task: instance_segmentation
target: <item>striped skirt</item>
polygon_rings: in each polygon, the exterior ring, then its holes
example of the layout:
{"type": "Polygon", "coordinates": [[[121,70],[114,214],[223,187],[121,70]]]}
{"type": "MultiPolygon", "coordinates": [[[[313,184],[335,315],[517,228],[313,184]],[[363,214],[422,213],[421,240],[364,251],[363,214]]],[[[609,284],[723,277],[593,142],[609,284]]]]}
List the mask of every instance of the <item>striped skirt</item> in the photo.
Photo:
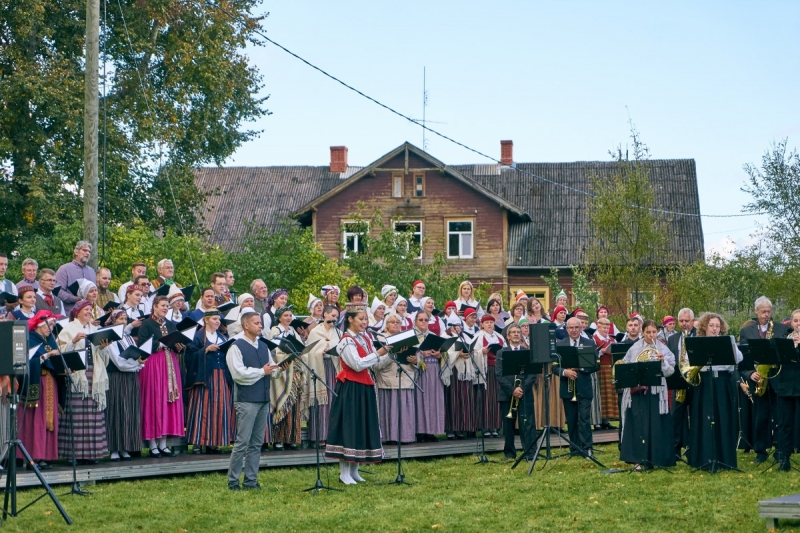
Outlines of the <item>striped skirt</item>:
{"type": "MultiPolygon", "coordinates": [[[[40,388],[40,399],[35,407],[28,406],[21,402],[18,407],[19,414],[18,425],[18,436],[33,459],[52,461],[58,459],[59,412],[58,394],[55,380],[51,373],[41,375],[40,388]],[[53,431],[47,430],[47,415],[48,407],[50,407],[53,419],[53,431]],[[52,406],[47,405],[52,401],[52,406]]],[[[22,453],[18,448],[17,457],[22,459],[22,453]]]]}
{"type": "Polygon", "coordinates": [[[475,389],[471,381],[459,381],[456,368],[451,378],[451,385],[447,388],[446,407],[445,428],[447,432],[473,432],[477,430],[476,417],[475,389]]]}
{"type": "Polygon", "coordinates": [[[600,389],[600,402],[602,419],[611,420],[616,420],[620,418],[617,393],[612,381],[610,358],[607,362],[602,355],[598,374],[600,389]]]}
{"type": "Polygon", "coordinates": [[[233,410],[231,390],[225,378],[224,370],[220,368],[214,368],[207,385],[194,385],[189,393],[189,400],[187,430],[187,442],[196,446],[227,446],[232,445],[235,438],[235,414],[233,410]]]}
{"type": "Polygon", "coordinates": [[[481,391],[475,393],[481,395],[481,407],[478,418],[477,424],[478,428],[485,429],[499,429],[502,424],[497,395],[498,386],[497,383],[495,366],[488,366],[486,373],[487,380],[486,387],[481,391]]]}
{"type": "Polygon", "coordinates": [[[424,357],[424,362],[427,367],[425,371],[417,370],[417,382],[423,391],[421,394],[415,387],[416,409],[416,432],[420,434],[433,435],[443,434],[445,413],[444,398],[444,386],[439,376],[439,360],[432,357],[424,357]]]}
{"type": "MultiPolygon", "coordinates": [[[[73,442],[70,433],[70,417],[69,413],[71,410],[71,421],[73,426],[75,458],[81,460],[95,460],[100,459],[108,455],[106,424],[104,411],[98,411],[98,405],[91,397],[83,398],[81,393],[73,392],[67,398],[68,405],[61,414],[58,435],[58,447],[59,457],[71,459],[73,442]]],[[[93,371],[91,367],[86,367],[86,378],[91,386],[93,371]]],[[[67,387],[72,384],[68,379],[67,387]]]]}
{"type": "MultiPolygon", "coordinates": [[[[562,401],[559,396],[560,378],[555,375],[551,376],[549,386],[549,395],[548,399],[549,407],[549,425],[558,428],[563,428],[565,425],[565,414],[562,401]]],[[[534,404],[535,418],[537,425],[537,429],[541,429],[545,423],[544,400],[544,388],[542,375],[538,375],[534,387],[534,404]]],[[[551,370],[553,365],[548,365],[551,370]]]]}
{"type": "MultiPolygon", "coordinates": [[[[328,429],[330,413],[330,405],[332,400],[332,396],[329,391],[328,396],[328,403],[320,405],[318,409],[313,406],[313,397],[308,400],[312,405],[309,410],[308,426],[309,434],[309,440],[314,441],[318,440],[323,441],[327,440],[328,429]],[[314,414],[318,411],[318,419],[315,424],[314,414]],[[317,423],[319,428],[319,439],[317,436],[317,423]]],[[[332,361],[330,358],[323,359],[325,378],[325,382],[331,390],[335,390],[335,377],[336,371],[332,361]]]]}
{"type": "Polygon", "coordinates": [[[302,443],[301,430],[301,412],[298,406],[301,397],[299,393],[295,404],[281,421],[273,426],[273,442],[278,443],[299,445],[302,443]]]}
{"type": "Polygon", "coordinates": [[[107,404],[106,415],[108,444],[109,450],[113,452],[128,451],[140,451],[142,446],[140,402],[140,392],[137,372],[109,372],[109,388],[107,394],[107,404]]]}
{"type": "Polygon", "coordinates": [[[379,422],[381,433],[381,438],[383,442],[400,440],[404,443],[416,442],[416,430],[414,406],[415,401],[413,389],[400,389],[398,401],[398,389],[378,389],[379,422]],[[400,412],[400,406],[402,406],[402,425],[400,429],[400,439],[398,439],[398,423],[400,412]]]}

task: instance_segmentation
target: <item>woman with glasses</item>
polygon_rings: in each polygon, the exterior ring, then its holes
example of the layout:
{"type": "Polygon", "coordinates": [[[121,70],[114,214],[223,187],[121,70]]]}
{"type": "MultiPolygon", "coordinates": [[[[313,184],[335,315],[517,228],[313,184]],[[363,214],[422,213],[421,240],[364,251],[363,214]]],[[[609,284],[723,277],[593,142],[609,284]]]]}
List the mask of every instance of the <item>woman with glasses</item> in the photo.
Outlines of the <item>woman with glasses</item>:
{"type": "Polygon", "coordinates": [[[306,376],[304,391],[304,397],[308,398],[309,405],[308,416],[308,427],[309,441],[314,442],[319,441],[323,447],[327,439],[331,399],[326,385],[333,390],[337,374],[341,369],[338,353],[333,350],[338,344],[341,339],[341,332],[335,327],[339,317],[339,312],[337,308],[332,306],[325,306],[322,313],[322,323],[310,331],[308,339],[308,345],[319,341],[308,354],[308,365],[312,368],[322,381],[315,384],[311,376],[306,376]]]}

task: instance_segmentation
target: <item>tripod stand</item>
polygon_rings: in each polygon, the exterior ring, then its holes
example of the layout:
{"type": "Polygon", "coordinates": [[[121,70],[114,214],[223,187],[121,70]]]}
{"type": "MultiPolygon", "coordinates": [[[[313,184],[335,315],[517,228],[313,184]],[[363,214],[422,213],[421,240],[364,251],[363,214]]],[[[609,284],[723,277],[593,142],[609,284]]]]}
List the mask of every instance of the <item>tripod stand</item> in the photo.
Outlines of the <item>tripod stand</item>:
{"type": "MultiPolygon", "coordinates": [[[[10,438],[7,444],[8,470],[6,483],[3,513],[3,520],[9,517],[15,517],[45,496],[49,496],[68,525],[72,525],[72,521],[55,494],[42,475],[37,464],[33,460],[21,441],[18,437],[17,414],[19,395],[13,392],[9,394],[10,406],[10,438]],[[34,500],[20,509],[17,509],[16,459],[17,449],[21,452],[28,465],[32,468],[40,483],[46,492],[42,494],[34,500]]],[[[0,480],[3,474],[0,470],[0,480]]]]}
{"type": "Polygon", "coordinates": [[[404,472],[402,466],[402,415],[403,411],[402,392],[402,375],[405,374],[419,391],[424,394],[424,392],[420,386],[408,373],[401,365],[396,355],[390,356],[397,368],[397,373],[398,385],[397,392],[398,410],[397,433],[397,477],[392,481],[383,484],[388,485],[412,485],[405,480],[404,472]]]}
{"type": "MultiPolygon", "coordinates": [[[[312,384],[314,392],[314,426],[316,430],[315,448],[316,456],[316,479],[314,485],[306,489],[303,489],[303,493],[313,491],[313,495],[317,495],[321,490],[340,491],[342,490],[325,485],[321,480],[320,440],[319,409],[319,403],[317,393],[317,383],[320,379],[317,373],[302,359],[302,355],[306,354],[320,341],[316,341],[305,348],[299,353],[291,342],[282,342],[279,347],[296,358],[309,372],[312,378],[312,384]]],[[[338,396],[327,384],[324,380],[320,380],[332,397],[338,396]]]]}
{"type": "MultiPolygon", "coordinates": [[[[478,414],[483,407],[484,391],[488,384],[487,378],[474,359],[471,351],[470,354],[470,359],[473,365],[475,371],[479,378],[478,389],[478,394],[476,397],[476,421],[479,419],[478,414]],[[479,382],[483,379],[483,385],[479,382]]],[[[485,427],[481,431],[480,446],[481,444],[481,454],[478,460],[473,464],[480,464],[497,463],[497,461],[491,460],[487,457],[485,447],[485,427]]]]}

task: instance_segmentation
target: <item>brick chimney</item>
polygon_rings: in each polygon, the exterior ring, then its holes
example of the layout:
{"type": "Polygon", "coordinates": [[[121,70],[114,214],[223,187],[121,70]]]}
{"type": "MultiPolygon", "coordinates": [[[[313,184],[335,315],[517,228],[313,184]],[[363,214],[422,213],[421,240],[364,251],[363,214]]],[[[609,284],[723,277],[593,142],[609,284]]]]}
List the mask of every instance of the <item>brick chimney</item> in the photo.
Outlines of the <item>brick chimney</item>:
{"type": "Polygon", "coordinates": [[[330,172],[335,173],[342,173],[346,172],[348,164],[347,160],[348,150],[346,146],[330,146],[330,172]]]}
{"type": "Polygon", "coordinates": [[[500,161],[503,166],[513,166],[513,140],[500,140],[501,148],[501,156],[500,161]]]}

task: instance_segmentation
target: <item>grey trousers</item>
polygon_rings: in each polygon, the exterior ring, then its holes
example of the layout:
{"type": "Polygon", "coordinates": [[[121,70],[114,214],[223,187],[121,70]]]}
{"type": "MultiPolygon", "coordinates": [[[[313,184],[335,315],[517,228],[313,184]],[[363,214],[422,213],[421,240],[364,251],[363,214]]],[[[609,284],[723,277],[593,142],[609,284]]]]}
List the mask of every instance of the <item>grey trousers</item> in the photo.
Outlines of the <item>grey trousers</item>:
{"type": "Polygon", "coordinates": [[[261,446],[264,442],[265,432],[270,412],[269,403],[235,402],[234,407],[236,414],[236,424],[237,432],[233,450],[231,454],[228,476],[228,486],[238,485],[241,472],[244,466],[244,477],[243,486],[248,487],[256,486],[261,452],[261,446]]]}

